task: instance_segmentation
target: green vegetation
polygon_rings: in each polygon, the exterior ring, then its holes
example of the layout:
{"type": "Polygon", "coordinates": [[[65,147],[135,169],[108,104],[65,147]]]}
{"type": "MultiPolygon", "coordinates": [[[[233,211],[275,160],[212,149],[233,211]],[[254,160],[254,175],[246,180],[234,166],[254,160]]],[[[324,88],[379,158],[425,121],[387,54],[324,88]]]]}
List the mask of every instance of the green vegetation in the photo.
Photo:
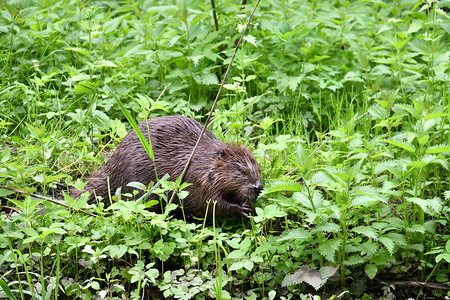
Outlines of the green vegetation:
{"type": "MultiPolygon", "coordinates": [[[[243,143],[251,147],[261,166],[265,189],[257,202],[255,215],[248,220],[234,219],[188,222],[170,217],[169,210],[158,215],[145,209],[145,203],[119,201],[108,209],[65,196],[63,200],[75,209],[83,208],[102,217],[92,217],[31,197],[0,189],[0,297],[11,299],[112,298],[239,299],[310,299],[311,294],[323,299],[342,294],[356,299],[413,298],[441,299],[450,296],[449,285],[450,243],[449,239],[450,193],[449,162],[450,144],[449,49],[450,41],[449,1],[363,1],[285,1],[262,1],[238,53],[210,128],[221,140],[243,143]],[[420,287],[409,285],[409,280],[425,283],[420,287]]],[[[130,115],[138,122],[150,117],[180,113],[204,121],[240,33],[254,4],[240,5],[239,1],[215,1],[218,23],[216,30],[210,1],[163,1],[1,0],[0,23],[0,183],[56,198],[74,184],[78,186],[101,165],[131,127],[115,99],[119,98],[130,115]]],[[[172,183],[164,181],[156,190],[165,202],[172,183]]]]}

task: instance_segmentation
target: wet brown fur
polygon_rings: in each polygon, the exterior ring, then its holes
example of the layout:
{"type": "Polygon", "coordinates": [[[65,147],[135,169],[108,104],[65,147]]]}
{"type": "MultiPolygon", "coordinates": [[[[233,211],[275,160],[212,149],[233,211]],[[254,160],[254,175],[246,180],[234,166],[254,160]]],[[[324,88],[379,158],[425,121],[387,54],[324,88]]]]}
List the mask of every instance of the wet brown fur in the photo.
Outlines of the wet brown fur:
{"type": "MultiPolygon", "coordinates": [[[[205,215],[208,199],[214,200],[210,203],[208,215],[212,214],[213,201],[216,201],[215,212],[216,216],[223,216],[239,214],[246,216],[253,208],[252,203],[257,197],[262,188],[260,169],[251,151],[242,145],[226,144],[216,138],[210,131],[206,131],[193,158],[192,162],[185,176],[184,181],[193,184],[186,189],[190,193],[182,202],[185,212],[201,218],[205,215]]],[[[89,180],[84,191],[95,191],[91,196],[91,202],[95,199],[95,195],[103,197],[105,205],[109,205],[107,177],[108,177],[112,195],[120,186],[123,193],[131,193],[133,189],[126,184],[135,181],[147,185],[151,182],[155,182],[156,178],[153,163],[142,146],[134,130],[125,136],[111,157],[89,180]]],[[[159,178],[166,174],[170,175],[170,180],[175,180],[181,173],[201,131],[202,125],[195,120],[182,116],[167,116],[150,119],[148,122],[155,162],[159,178]]],[[[142,122],[139,126],[145,137],[148,138],[146,122],[142,122]]],[[[71,192],[71,197],[79,197],[81,192],[73,188],[71,192]]]]}

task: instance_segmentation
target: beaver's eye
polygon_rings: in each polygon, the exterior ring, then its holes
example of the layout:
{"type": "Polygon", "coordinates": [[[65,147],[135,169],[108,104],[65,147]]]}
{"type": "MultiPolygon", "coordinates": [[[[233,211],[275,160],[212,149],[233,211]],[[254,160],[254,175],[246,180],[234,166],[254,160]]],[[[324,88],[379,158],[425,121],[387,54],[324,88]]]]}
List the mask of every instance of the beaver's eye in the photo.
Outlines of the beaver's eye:
{"type": "Polygon", "coordinates": [[[241,175],[245,175],[245,171],[243,169],[239,169],[239,171],[241,175]]]}

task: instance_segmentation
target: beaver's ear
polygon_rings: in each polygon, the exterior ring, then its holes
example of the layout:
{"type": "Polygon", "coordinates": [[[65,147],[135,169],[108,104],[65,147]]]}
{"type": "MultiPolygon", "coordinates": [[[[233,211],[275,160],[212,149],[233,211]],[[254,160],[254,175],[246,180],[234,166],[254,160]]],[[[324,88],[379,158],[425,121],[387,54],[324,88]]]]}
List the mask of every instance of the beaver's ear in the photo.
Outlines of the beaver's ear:
{"type": "Polygon", "coordinates": [[[227,151],[224,149],[220,149],[218,153],[218,158],[221,159],[225,158],[226,154],[227,156],[227,151]]]}

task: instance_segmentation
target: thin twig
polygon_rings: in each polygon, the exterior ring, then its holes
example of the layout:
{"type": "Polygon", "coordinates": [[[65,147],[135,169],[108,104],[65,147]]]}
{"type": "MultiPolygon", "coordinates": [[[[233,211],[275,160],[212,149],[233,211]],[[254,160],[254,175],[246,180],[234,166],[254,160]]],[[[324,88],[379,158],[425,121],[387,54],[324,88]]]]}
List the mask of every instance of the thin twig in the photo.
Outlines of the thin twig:
{"type": "MultiPolygon", "coordinates": [[[[242,41],[251,22],[253,16],[261,0],[258,0],[253,9],[252,13],[251,13],[247,24],[243,31],[243,32],[236,46],[227,69],[225,73],[220,86],[217,94],[202,130],[193,149],[187,162],[180,176],[180,184],[182,183],[185,175],[190,165],[194,155],[197,150],[199,144],[209,124],[211,118],[219,99],[221,93],[225,83],[227,77],[231,69],[232,64],[234,60],[239,47],[242,41]]],[[[176,195],[176,191],[174,191],[168,203],[172,203],[176,195]]]]}
{"type": "Polygon", "coordinates": [[[331,139],[332,135],[329,135],[328,138],[321,143],[308,157],[308,158],[312,156],[314,154],[326,143],[331,139]]]}
{"type": "Polygon", "coordinates": [[[166,90],[171,84],[170,83],[166,85],[163,90],[159,95],[157,99],[156,98],[156,102],[159,101],[162,96],[165,92],[166,90]]]}
{"type": "Polygon", "coordinates": [[[45,200],[66,208],[75,210],[75,211],[83,213],[90,216],[97,217],[99,216],[80,209],[75,209],[64,203],[63,203],[51,198],[36,194],[13,188],[1,185],[0,184],[0,188],[3,189],[9,190],[14,192],[31,196],[37,198],[45,200]]]}
{"type": "Polygon", "coordinates": [[[217,15],[216,13],[215,0],[211,0],[211,4],[213,13],[213,17],[215,29],[215,31],[219,31],[217,15]]]}
{"type": "Polygon", "coordinates": [[[408,281],[394,281],[389,283],[399,286],[408,287],[424,287],[428,288],[437,289],[449,290],[450,288],[450,286],[449,286],[445,284],[428,282],[408,281]]]}

